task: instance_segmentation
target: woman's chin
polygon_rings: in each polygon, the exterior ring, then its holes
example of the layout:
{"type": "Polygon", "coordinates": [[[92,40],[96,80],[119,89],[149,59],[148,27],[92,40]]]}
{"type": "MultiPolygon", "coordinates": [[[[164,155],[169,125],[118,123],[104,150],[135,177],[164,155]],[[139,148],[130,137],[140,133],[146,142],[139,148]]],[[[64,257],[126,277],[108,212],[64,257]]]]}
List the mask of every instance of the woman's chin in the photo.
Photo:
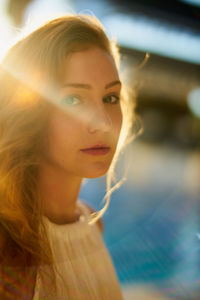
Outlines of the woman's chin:
{"type": "Polygon", "coordinates": [[[107,173],[108,170],[110,165],[108,166],[102,165],[100,164],[94,168],[89,169],[91,170],[88,169],[84,177],[87,178],[93,179],[96,178],[103,176],[107,173]]]}

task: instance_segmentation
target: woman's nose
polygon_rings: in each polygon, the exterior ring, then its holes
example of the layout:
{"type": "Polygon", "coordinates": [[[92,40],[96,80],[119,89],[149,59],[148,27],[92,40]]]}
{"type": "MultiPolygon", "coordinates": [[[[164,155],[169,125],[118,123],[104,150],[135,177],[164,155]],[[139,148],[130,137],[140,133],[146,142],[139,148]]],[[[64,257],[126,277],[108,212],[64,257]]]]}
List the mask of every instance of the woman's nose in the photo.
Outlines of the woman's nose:
{"type": "Polygon", "coordinates": [[[111,130],[112,126],[112,122],[111,118],[109,114],[105,109],[106,108],[97,108],[92,110],[91,110],[88,120],[88,130],[90,133],[94,133],[97,131],[108,132],[111,130]]]}

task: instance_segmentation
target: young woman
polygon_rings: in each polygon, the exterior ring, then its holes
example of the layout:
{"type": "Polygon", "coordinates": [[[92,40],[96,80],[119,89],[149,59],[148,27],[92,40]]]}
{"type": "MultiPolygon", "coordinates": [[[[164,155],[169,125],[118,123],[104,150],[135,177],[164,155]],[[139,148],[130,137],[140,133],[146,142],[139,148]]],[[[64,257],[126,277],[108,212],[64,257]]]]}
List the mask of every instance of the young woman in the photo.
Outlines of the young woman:
{"type": "Polygon", "coordinates": [[[117,47],[106,35],[100,23],[93,17],[82,15],[60,17],[47,23],[19,41],[8,51],[1,65],[0,80],[0,299],[14,299],[55,300],[122,299],[120,288],[112,262],[104,243],[101,234],[103,226],[100,219],[109,204],[114,167],[121,149],[127,140],[132,126],[133,104],[124,96],[122,83],[118,72],[119,66],[119,56],[117,47]],[[106,204],[99,212],[95,212],[78,198],[83,178],[94,178],[105,175],[108,171],[106,204]]]}

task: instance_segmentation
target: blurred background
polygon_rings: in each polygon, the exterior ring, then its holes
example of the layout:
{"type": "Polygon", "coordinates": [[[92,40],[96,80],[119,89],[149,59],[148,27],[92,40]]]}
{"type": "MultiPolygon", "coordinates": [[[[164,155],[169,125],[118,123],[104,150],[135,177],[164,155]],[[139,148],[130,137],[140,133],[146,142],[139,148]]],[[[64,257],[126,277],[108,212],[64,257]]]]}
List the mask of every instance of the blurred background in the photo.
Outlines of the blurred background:
{"type": "MultiPolygon", "coordinates": [[[[200,0],[159,1],[153,0],[85,0],[0,0],[0,59],[20,33],[21,29],[25,27],[30,30],[51,18],[70,13],[80,13],[93,14],[100,19],[110,37],[115,37],[118,42],[122,56],[122,71],[126,76],[128,82],[137,93],[137,112],[141,117],[144,129],[143,134],[130,144],[122,155],[117,167],[117,178],[122,178],[127,172],[127,180],[120,189],[113,193],[110,207],[103,217],[105,230],[103,237],[110,252],[126,299],[163,299],[152,291],[152,298],[149,291],[154,290],[171,299],[195,300],[200,299],[200,142],[200,0]],[[140,67],[148,51],[150,57],[145,66],[140,67]]],[[[79,197],[96,209],[101,209],[101,201],[106,192],[105,177],[85,181],[79,197]]]]}

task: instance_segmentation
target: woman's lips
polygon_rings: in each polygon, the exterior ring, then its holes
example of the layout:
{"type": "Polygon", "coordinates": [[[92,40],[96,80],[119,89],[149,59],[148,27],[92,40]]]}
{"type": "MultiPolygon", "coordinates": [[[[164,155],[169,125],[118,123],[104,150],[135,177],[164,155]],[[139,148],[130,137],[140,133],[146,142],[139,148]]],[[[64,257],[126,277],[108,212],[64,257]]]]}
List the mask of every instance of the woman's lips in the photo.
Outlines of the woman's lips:
{"type": "Polygon", "coordinates": [[[81,149],[81,153],[82,151],[83,153],[96,156],[101,155],[105,155],[110,151],[110,147],[99,147],[95,148],[91,148],[85,149],[81,149]]]}

